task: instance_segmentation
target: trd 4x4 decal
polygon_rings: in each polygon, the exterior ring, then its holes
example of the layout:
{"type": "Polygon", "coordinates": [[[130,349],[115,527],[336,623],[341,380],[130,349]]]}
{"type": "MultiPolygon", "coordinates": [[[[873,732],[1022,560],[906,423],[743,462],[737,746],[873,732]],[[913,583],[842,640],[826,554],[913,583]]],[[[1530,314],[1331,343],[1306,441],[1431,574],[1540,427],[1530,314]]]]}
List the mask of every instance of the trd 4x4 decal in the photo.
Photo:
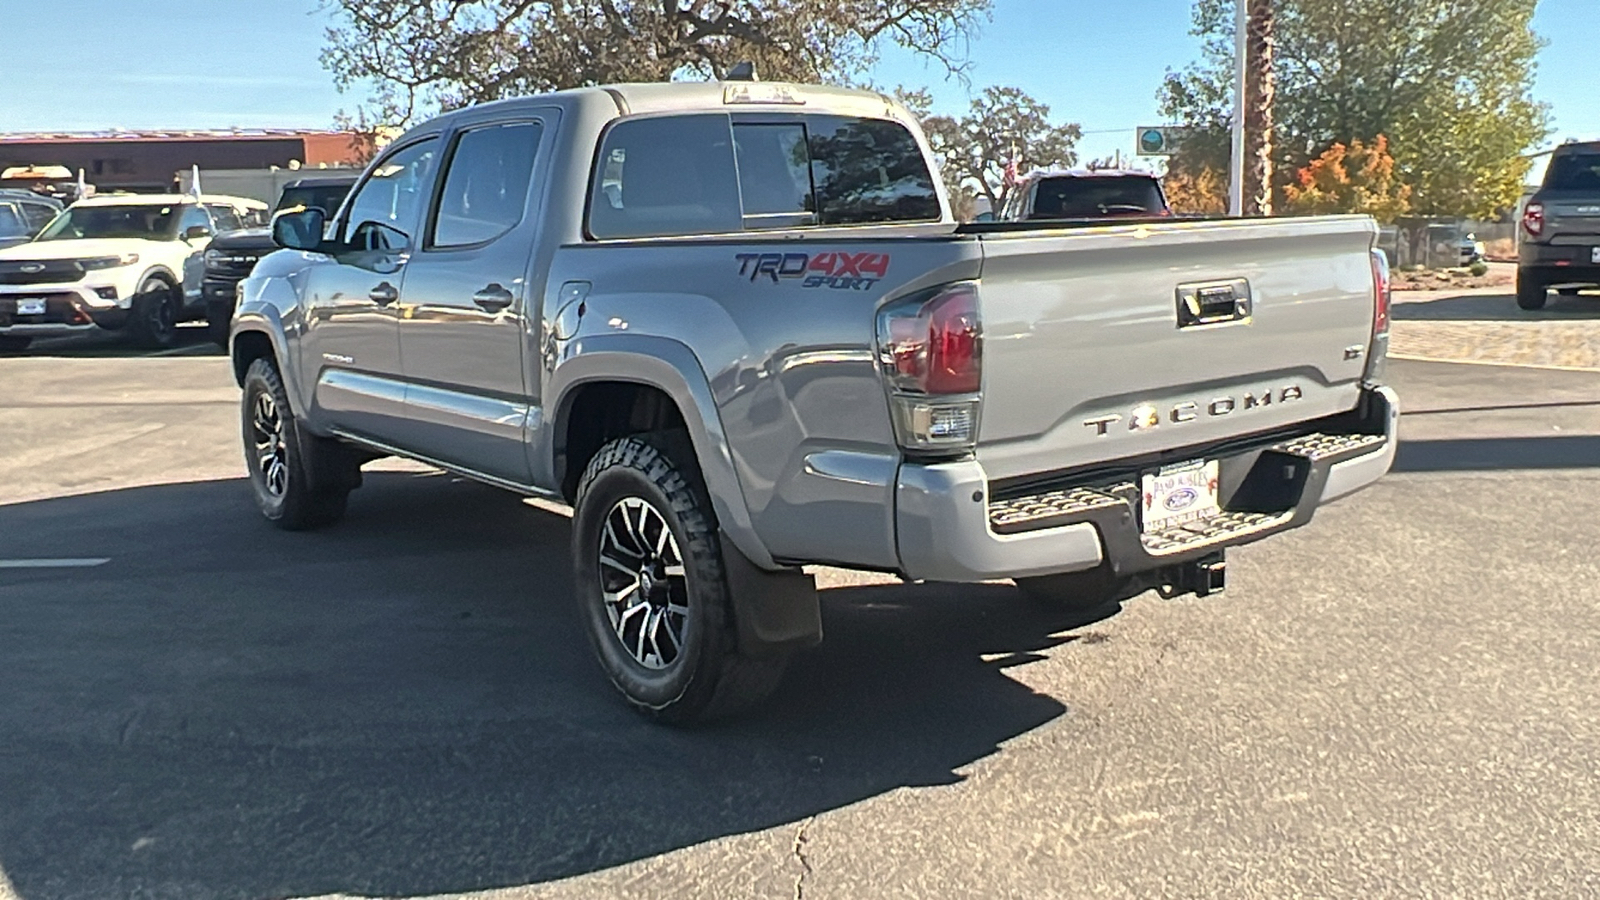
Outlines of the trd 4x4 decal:
{"type": "Polygon", "coordinates": [[[867,291],[887,275],[890,262],[889,254],[869,252],[857,253],[830,251],[815,254],[797,253],[740,253],[735,256],[740,265],[739,274],[748,277],[753,282],[768,276],[774,284],[782,279],[801,279],[801,287],[867,291]]]}

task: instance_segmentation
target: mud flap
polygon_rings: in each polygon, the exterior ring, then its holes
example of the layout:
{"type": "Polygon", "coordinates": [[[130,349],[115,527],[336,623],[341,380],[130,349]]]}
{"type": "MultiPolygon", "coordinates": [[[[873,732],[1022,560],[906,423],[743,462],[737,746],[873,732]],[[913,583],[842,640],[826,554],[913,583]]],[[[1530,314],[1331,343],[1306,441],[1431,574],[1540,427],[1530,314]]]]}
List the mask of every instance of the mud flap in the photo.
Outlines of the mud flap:
{"type": "Polygon", "coordinates": [[[820,607],[814,578],[796,567],[775,571],[764,570],[751,563],[725,535],[720,535],[724,568],[734,609],[739,650],[742,655],[753,657],[776,655],[816,645],[822,638],[820,607]]]}

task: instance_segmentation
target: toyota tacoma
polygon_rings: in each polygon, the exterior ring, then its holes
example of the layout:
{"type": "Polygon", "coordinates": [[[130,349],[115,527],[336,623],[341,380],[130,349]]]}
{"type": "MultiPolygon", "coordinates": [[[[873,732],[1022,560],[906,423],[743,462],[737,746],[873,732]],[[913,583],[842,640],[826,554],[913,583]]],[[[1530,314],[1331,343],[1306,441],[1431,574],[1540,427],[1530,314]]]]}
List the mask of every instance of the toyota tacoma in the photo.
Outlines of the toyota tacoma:
{"type": "Polygon", "coordinates": [[[339,519],[368,459],[398,455],[572,510],[571,564],[585,629],[604,673],[632,706],[665,722],[707,719],[748,707],[772,690],[792,653],[822,638],[818,599],[808,563],[893,573],[909,580],[968,582],[1009,579],[1046,602],[1085,603],[1147,591],[1210,593],[1223,585],[1224,550],[1306,524],[1318,507],[1377,480],[1394,459],[1397,397],[1381,382],[1389,324],[1387,274],[1370,217],[1181,221],[1168,218],[957,225],[914,117],[876,92],[735,80],[582,89],[458,110],[412,129],[376,159],[333,217],[313,209],[276,215],[272,232],[284,250],[264,257],[241,287],[229,351],[242,392],[242,434],[255,503],[279,527],[304,530],[339,519]]]}

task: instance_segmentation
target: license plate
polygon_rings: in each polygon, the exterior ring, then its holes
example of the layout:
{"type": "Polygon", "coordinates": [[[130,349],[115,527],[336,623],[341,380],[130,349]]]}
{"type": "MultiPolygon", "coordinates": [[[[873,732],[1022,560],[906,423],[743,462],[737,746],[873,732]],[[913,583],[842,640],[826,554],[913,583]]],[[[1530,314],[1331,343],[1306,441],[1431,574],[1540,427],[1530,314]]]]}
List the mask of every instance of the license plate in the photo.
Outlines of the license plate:
{"type": "Polygon", "coordinates": [[[17,301],[17,310],[16,314],[20,316],[37,315],[44,315],[46,312],[46,300],[42,298],[22,298],[17,301]]]}
{"type": "Polygon", "coordinates": [[[1600,266],[1600,247],[1596,247],[1591,249],[1591,262],[1600,266]]]}
{"type": "Polygon", "coordinates": [[[1197,460],[1167,467],[1142,477],[1142,528],[1145,533],[1159,532],[1175,526],[1210,518],[1219,514],[1218,491],[1219,463],[1214,460],[1197,460]]]}

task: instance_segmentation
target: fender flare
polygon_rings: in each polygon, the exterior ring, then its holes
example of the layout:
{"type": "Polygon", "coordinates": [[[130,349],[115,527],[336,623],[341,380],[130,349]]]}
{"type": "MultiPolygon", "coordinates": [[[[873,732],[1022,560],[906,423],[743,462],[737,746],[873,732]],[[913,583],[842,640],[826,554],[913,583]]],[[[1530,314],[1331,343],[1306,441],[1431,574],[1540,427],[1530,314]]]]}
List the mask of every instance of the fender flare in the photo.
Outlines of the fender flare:
{"type": "Polygon", "coordinates": [[[268,341],[294,415],[303,421],[307,418],[304,396],[300,389],[298,368],[291,361],[286,329],[282,321],[277,307],[269,303],[241,304],[236,314],[234,327],[230,343],[229,354],[234,366],[236,382],[242,387],[243,374],[238,365],[239,337],[248,334],[264,335],[268,341]]]}
{"type": "Polygon", "coordinates": [[[578,338],[568,346],[566,357],[555,369],[546,394],[553,402],[546,408],[554,411],[543,454],[553,475],[579,387],[586,384],[605,381],[634,383],[659,389],[675,403],[684,420],[720,526],[737,549],[758,568],[772,570],[780,568],[756,533],[734,464],[732,452],[706,376],[697,357],[687,345],[668,338],[645,335],[611,334],[578,338]]]}

